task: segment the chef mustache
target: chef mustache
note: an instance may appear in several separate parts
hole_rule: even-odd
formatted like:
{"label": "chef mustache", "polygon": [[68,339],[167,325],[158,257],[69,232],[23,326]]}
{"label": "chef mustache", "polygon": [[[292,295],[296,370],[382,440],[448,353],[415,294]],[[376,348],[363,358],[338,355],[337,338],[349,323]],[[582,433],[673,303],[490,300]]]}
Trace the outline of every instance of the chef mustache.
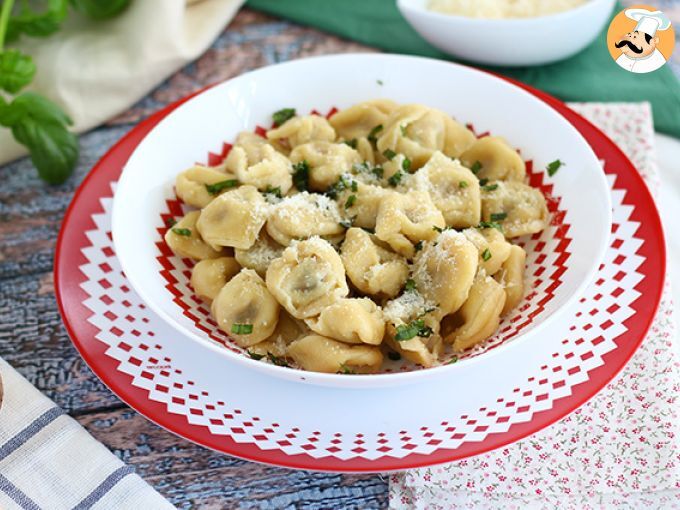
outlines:
{"label": "chef mustache", "polygon": [[622,40],[618,42],[615,44],[616,48],[620,48],[624,46],[628,46],[634,53],[639,54],[643,52],[642,48],[635,45],[630,41],[626,39],[622,39]]}

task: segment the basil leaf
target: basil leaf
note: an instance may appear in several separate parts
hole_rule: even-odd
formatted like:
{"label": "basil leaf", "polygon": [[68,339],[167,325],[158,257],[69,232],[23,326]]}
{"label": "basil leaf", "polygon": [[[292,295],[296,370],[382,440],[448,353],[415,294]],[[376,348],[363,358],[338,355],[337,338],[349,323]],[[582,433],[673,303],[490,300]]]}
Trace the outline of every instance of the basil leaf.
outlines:
{"label": "basil leaf", "polygon": [[83,13],[94,20],[105,20],[116,16],[128,7],[132,0],[70,0],[71,5],[77,10]]}
{"label": "basil leaf", "polygon": [[67,14],[67,10],[68,4],[67,0],[48,0],[47,5],[47,9],[43,12],[37,12],[31,9],[26,1],[23,3],[19,13],[11,17],[8,24],[5,42],[11,42],[17,39],[23,34],[33,37],[46,37],[58,31]]}
{"label": "basil leaf", "polygon": [[0,88],[11,94],[15,94],[32,81],[36,71],[36,67],[31,57],[16,50],[6,50],[0,54]]}

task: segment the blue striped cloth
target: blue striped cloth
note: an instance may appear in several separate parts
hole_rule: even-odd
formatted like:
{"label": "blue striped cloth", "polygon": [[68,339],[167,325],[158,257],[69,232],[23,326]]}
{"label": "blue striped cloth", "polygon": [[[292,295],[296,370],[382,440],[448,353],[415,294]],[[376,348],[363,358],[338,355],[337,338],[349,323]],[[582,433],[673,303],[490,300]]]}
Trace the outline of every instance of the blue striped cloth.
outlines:
{"label": "blue striped cloth", "polygon": [[40,510],[129,509],[143,510],[170,509],[175,508],[137,475],[131,467],[123,463],[79,425],[0,358],[0,375],[4,392],[0,390],[0,509]]}

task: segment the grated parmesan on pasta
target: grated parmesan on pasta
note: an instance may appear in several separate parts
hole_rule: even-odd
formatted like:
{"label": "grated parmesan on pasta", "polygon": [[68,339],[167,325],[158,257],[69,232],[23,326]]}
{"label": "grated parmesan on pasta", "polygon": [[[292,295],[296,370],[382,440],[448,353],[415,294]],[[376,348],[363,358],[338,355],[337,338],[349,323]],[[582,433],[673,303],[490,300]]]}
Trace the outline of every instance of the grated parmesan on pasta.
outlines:
{"label": "grated parmesan on pasta", "polygon": [[478,18],[502,19],[509,18],[526,18],[544,16],[573,9],[583,4],[588,0],[430,0],[428,6],[430,10],[447,14]]}

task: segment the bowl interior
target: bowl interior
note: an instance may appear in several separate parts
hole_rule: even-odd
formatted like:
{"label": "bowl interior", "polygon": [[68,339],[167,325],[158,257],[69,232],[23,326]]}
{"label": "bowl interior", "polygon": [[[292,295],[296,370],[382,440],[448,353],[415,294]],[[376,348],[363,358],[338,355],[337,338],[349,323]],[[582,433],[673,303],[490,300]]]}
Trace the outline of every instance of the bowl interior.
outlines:
{"label": "bowl interior", "polygon": [[[364,100],[383,97],[404,103],[420,102],[450,113],[461,122],[469,123],[480,137],[487,133],[503,136],[523,154],[532,185],[540,187],[547,196],[552,219],[549,229],[521,241],[528,253],[526,278],[527,296],[519,308],[504,320],[495,336],[462,357],[464,362],[481,360],[522,338],[534,336],[585,287],[597,268],[606,247],[611,221],[608,187],[599,163],[579,133],[547,105],[520,89],[493,76],[465,67],[422,58],[382,55],[346,55],[308,59],[274,66],[241,76],[203,92],[170,114],[148,135],[129,160],[116,190],[113,218],[113,236],[118,257],[131,284],[152,309],[186,336],[213,347],[216,351],[245,363],[256,363],[211,320],[208,307],[197,298],[188,284],[192,262],[173,256],[162,240],[167,219],[181,217],[187,208],[175,196],[173,186],[176,175],[194,162],[215,164],[225,156],[239,131],[270,126],[272,112],[285,107],[296,107],[300,113],[314,111],[326,114]],[[304,373],[308,382],[320,378],[342,384],[349,379],[385,377],[398,378],[417,368],[401,361],[386,365],[384,375],[345,377],[338,375]],[[286,378],[301,372],[259,363],[257,367]],[[560,158],[566,165],[551,178],[543,171],[549,162]]]}

